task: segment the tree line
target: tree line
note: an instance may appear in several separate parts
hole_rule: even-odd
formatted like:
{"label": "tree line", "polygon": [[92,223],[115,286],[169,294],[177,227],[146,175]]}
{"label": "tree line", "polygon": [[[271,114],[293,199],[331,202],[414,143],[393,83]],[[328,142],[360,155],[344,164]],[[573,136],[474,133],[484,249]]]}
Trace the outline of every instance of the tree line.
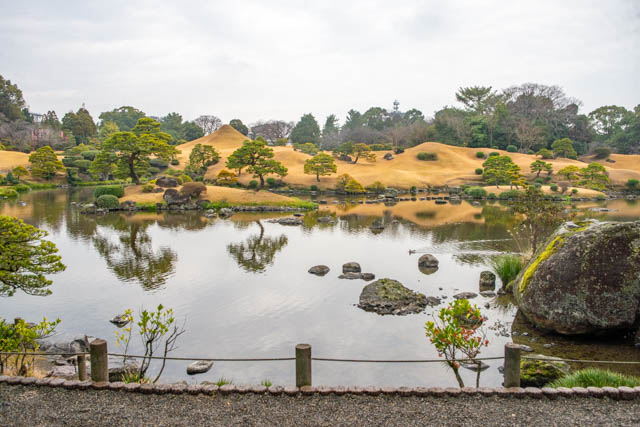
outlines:
{"label": "tree line", "polygon": [[[526,83],[495,91],[491,86],[460,87],[454,95],[457,105],[445,106],[429,117],[415,107],[402,112],[396,100],[391,111],[381,107],[371,107],[362,113],[355,109],[349,109],[342,125],[336,114],[327,115],[321,127],[312,113],[306,113],[296,122],[275,119],[247,124],[237,117],[229,122],[232,127],[252,139],[262,137],[269,145],[300,144],[312,144],[321,150],[335,150],[346,143],[391,146],[397,150],[417,145],[428,140],[453,145],[480,148],[485,147],[532,154],[542,149],[550,149],[555,141],[569,139],[577,155],[592,153],[602,148],[621,153],[640,153],[640,104],[631,111],[622,106],[610,105],[600,107],[587,114],[580,112],[581,101],[566,94],[561,87],[530,83]],[[19,87],[0,76],[0,142],[5,148],[28,152],[47,145],[57,149],[71,145],[90,144],[105,140],[114,133],[131,131],[139,119],[147,116],[143,111],[131,106],[124,106],[99,114],[97,123],[85,107],[68,112],[59,120],[54,110],[37,117],[29,112]],[[180,113],[172,112],[163,117],[151,117],[160,123],[160,130],[171,136],[170,145],[177,145],[212,133],[222,125],[222,120],[214,115],[203,115],[192,121],[184,121]]]}

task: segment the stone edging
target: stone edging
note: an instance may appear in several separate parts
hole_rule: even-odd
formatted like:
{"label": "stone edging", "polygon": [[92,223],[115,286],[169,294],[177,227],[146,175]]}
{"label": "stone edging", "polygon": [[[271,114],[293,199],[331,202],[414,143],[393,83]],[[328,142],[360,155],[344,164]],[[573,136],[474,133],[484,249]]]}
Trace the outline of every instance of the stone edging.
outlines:
{"label": "stone edging", "polygon": [[195,395],[200,394],[211,395],[218,393],[223,395],[236,394],[259,394],[296,396],[301,395],[366,395],[370,396],[383,395],[430,397],[491,396],[540,399],[544,397],[553,400],[559,397],[570,398],[578,397],[583,398],[601,398],[606,397],[616,400],[640,400],[640,387],[606,387],[600,388],[596,387],[554,388],[515,387],[511,388],[478,388],[466,387],[462,388],[418,387],[350,387],[338,386],[333,387],[321,386],[287,387],[277,386],[266,387],[261,385],[251,386],[224,385],[220,387],[213,385],[155,384],[93,382],[89,381],[67,380],[56,378],[44,378],[0,376],[0,384],[48,387],[54,387],[77,390],[108,390],[134,392],[146,394],[188,394]]}

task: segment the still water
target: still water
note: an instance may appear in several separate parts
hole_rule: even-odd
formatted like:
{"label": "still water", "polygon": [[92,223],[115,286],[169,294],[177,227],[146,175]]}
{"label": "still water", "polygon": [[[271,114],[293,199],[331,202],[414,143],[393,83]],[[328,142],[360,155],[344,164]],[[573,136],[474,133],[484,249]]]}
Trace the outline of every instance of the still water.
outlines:
{"label": "still water", "polygon": [[[426,359],[438,356],[424,334],[424,325],[439,308],[427,308],[425,313],[403,316],[381,316],[356,307],[364,281],[338,279],[342,264],[352,261],[359,262],[364,272],[395,279],[414,291],[451,301],[454,294],[465,291],[477,292],[480,272],[487,269],[490,256],[518,250],[508,231],[514,220],[500,204],[435,205],[433,201],[403,202],[391,207],[353,203],[323,206],[323,212],[306,213],[303,226],[290,227],[268,221],[280,215],[236,214],[229,220],[207,219],[197,213],[115,213],[99,216],[82,215],[70,202],[91,200],[92,189],[33,192],[22,196],[20,201],[0,201],[0,214],[16,216],[49,232],[48,238],[57,245],[67,270],[52,276],[52,296],[38,297],[22,294],[0,299],[0,313],[5,320],[20,316],[28,320],[61,318],[56,340],[85,334],[107,339],[110,351],[115,351],[115,328],[108,320],[127,309],[153,308],[161,303],[173,308],[186,330],[172,356],[233,358],[292,357],[296,343],[311,343],[315,357],[377,359]],[[457,386],[453,376],[443,364],[365,364],[314,362],[313,375],[315,385]],[[187,378],[185,371],[188,362],[169,362],[162,380],[215,381],[224,376],[237,384],[257,384],[266,379],[283,386],[295,383],[294,361],[249,363],[217,362],[209,373]],[[482,356],[500,356],[505,343],[510,341],[511,324],[516,310],[507,298],[486,298],[479,296],[473,300],[488,318],[489,347],[483,350]],[[640,205],[619,199],[605,204],[588,204],[581,206],[588,214],[602,219],[631,220],[640,218]],[[426,275],[417,270],[418,257],[427,252],[437,256],[441,265],[435,274]],[[481,376],[481,386],[501,385],[500,361],[488,361],[489,367]],[[306,271],[316,264],[325,264],[332,270],[324,277],[313,276]],[[376,220],[383,220],[386,226],[383,232],[372,233],[369,226]],[[318,216],[336,215],[336,224],[317,223]],[[475,373],[462,369],[466,384],[474,383]],[[590,209],[608,207],[612,212],[602,213]],[[141,351],[134,337],[131,352]],[[500,324],[506,325],[506,333],[500,333]]]}

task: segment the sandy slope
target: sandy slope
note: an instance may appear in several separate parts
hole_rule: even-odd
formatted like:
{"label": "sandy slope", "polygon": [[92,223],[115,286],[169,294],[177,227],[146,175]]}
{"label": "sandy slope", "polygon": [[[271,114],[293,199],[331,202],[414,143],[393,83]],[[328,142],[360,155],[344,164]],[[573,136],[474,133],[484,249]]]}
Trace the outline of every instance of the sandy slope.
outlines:
{"label": "sandy slope", "polygon": [[[213,186],[207,186],[207,193],[201,194],[201,199],[206,199],[213,202],[225,201],[233,204],[252,203],[268,203],[294,201],[289,197],[271,193],[267,191],[252,191],[232,188]],[[142,186],[129,186],[125,188],[125,196],[120,199],[120,202],[131,200],[141,203],[150,202],[154,203],[163,202],[162,193],[141,193]]]}
{"label": "sandy slope", "polygon": [[[356,164],[338,161],[338,173],[328,177],[322,177],[318,184],[314,176],[304,175],[303,170],[304,162],[311,156],[295,151],[290,147],[274,147],[275,157],[290,170],[285,179],[286,183],[308,186],[315,184],[322,188],[334,187],[337,175],[344,173],[350,174],[365,186],[377,181],[397,187],[455,185],[466,183],[481,183],[481,178],[475,174],[475,168],[482,168],[483,159],[476,158],[475,153],[480,150],[488,154],[494,149],[476,149],[451,146],[433,142],[427,142],[409,149],[388,162],[382,158],[386,152],[376,152],[378,160],[374,163],[368,163],[361,160]],[[227,157],[247,138],[226,124],[215,133],[179,146],[181,163],[178,168],[184,167],[193,146],[198,143],[213,146],[221,153],[222,161],[208,169],[206,176],[212,179],[223,168]],[[617,163],[605,163],[613,183],[621,186],[630,178],[640,178],[640,156],[611,155]],[[503,154],[509,155],[521,168],[523,172],[529,173],[529,166],[537,157],[529,155],[496,150]],[[587,163],[566,159],[549,160],[557,171],[568,165],[575,165],[579,167],[585,167]],[[421,152],[435,152],[438,156],[438,161],[419,161],[416,156]],[[253,178],[244,172],[239,181],[246,183]],[[529,178],[535,176],[528,173]]]}
{"label": "sandy slope", "polygon": [[29,154],[19,152],[7,151],[0,151],[0,173],[5,173],[14,168],[18,166],[22,166],[25,167],[29,166]]}

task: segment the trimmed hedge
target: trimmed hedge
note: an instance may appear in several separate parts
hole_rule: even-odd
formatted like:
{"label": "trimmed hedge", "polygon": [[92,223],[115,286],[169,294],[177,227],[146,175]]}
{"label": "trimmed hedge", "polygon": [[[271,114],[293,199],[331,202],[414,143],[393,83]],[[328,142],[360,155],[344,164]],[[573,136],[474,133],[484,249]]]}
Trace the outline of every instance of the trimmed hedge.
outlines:
{"label": "trimmed hedge", "polygon": [[120,186],[111,185],[107,186],[103,186],[97,187],[94,191],[94,196],[96,199],[103,195],[111,195],[119,198],[124,196],[124,187]]}
{"label": "trimmed hedge", "polygon": [[117,197],[113,195],[108,194],[104,194],[97,198],[95,203],[98,208],[109,209],[119,209],[119,202]]}
{"label": "trimmed hedge", "polygon": [[425,161],[437,161],[438,159],[437,153],[427,152],[421,152],[417,154],[417,158],[420,160]]}

